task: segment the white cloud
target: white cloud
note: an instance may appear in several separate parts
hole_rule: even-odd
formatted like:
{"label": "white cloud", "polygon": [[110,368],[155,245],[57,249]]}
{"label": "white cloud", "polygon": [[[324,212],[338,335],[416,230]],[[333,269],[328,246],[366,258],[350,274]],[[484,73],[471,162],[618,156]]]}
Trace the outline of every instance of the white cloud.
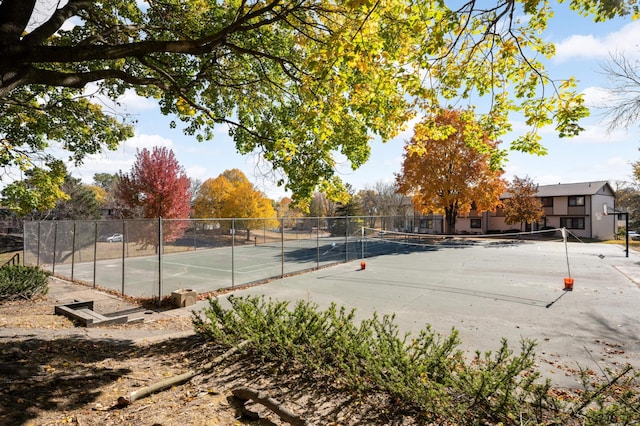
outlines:
{"label": "white cloud", "polygon": [[95,173],[108,173],[112,174],[120,171],[128,173],[135,161],[135,157],[138,149],[146,148],[150,150],[154,147],[164,147],[171,148],[173,144],[172,141],[159,135],[139,134],[121,144],[116,151],[106,151],[102,153],[91,155],[87,157],[81,166],[77,167],[71,164],[67,164],[68,170],[74,177],[78,177],[85,183],[92,183]]}
{"label": "white cloud", "polygon": [[151,149],[154,147],[164,147],[171,148],[173,144],[171,140],[164,137],[160,135],[138,134],[124,142],[121,149],[123,150],[127,150],[127,148],[140,149],[146,148],[147,149]]}
{"label": "white cloud", "polygon": [[640,44],[640,21],[635,21],[624,26],[618,31],[604,35],[602,37],[591,34],[582,35],[578,34],[573,35],[563,40],[556,44],[556,53],[555,60],[560,63],[569,61],[573,59],[607,59],[611,54],[618,53],[623,53],[637,57]]}
{"label": "white cloud", "polygon": [[585,130],[579,134],[581,135],[565,140],[572,143],[581,144],[588,143],[592,144],[596,143],[598,144],[621,143],[628,140],[628,135],[626,131],[622,129],[617,129],[609,132],[607,125],[600,123],[593,123],[591,124],[582,124]]}
{"label": "white cloud", "polygon": [[189,178],[204,181],[208,179],[209,177],[207,168],[200,166],[192,166],[194,167],[189,167],[185,169],[186,174]]}
{"label": "white cloud", "polygon": [[583,90],[582,94],[584,95],[585,103],[588,108],[601,108],[606,107],[616,100],[616,97],[610,92],[612,91],[602,87],[592,86]]}
{"label": "white cloud", "polygon": [[105,110],[110,111],[114,114],[133,114],[148,111],[152,111],[158,108],[157,102],[151,98],[147,98],[137,95],[134,90],[130,89],[126,90],[125,93],[114,101],[105,95],[99,93],[98,84],[96,83],[88,83],[83,90],[84,94],[91,97],[91,101],[97,104],[102,105]]}
{"label": "white cloud", "polygon": [[134,90],[130,89],[125,92],[125,94],[116,100],[124,107],[127,112],[135,112],[152,110],[157,108],[158,106],[157,102],[150,98],[143,97],[136,94]]}
{"label": "white cloud", "polygon": [[562,176],[555,174],[546,174],[534,177],[530,176],[534,182],[540,185],[551,185],[561,183],[569,183],[570,181],[563,180]]}

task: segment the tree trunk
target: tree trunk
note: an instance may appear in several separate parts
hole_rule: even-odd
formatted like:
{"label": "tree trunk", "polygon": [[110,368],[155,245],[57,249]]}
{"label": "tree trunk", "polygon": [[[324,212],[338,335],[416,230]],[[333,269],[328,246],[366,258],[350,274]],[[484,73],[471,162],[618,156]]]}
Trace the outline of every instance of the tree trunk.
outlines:
{"label": "tree trunk", "polygon": [[307,426],[311,424],[309,423],[299,416],[298,416],[285,407],[278,401],[268,396],[267,394],[248,387],[241,386],[241,387],[232,390],[233,395],[237,398],[243,401],[251,400],[264,406],[280,417],[284,421],[293,426]]}
{"label": "tree trunk", "polygon": [[445,234],[455,234],[456,228],[457,208],[454,206],[450,206],[445,209]]}
{"label": "tree trunk", "polygon": [[127,396],[123,396],[119,397],[117,402],[116,407],[125,407],[137,400],[162,391],[189,381],[196,376],[204,373],[212,369],[218,364],[230,356],[249,343],[249,340],[244,340],[238,344],[208,363],[196,370],[192,370],[185,373],[162,380],[151,385],[137,390],[131,393]]}

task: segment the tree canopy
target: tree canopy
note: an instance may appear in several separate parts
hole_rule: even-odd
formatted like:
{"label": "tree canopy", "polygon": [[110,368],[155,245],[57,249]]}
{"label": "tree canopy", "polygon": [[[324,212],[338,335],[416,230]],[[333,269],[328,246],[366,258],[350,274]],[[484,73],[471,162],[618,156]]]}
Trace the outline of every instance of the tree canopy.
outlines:
{"label": "tree canopy", "polygon": [[[250,230],[266,226],[276,228],[279,224],[276,218],[276,213],[271,200],[260,191],[256,190],[254,186],[239,169],[228,169],[214,179],[208,179],[201,185],[199,193],[194,202],[194,216],[198,218],[232,218],[243,219],[237,222],[237,227],[246,230],[248,240]],[[228,227],[229,223],[224,221],[225,226]]]}
{"label": "tree canopy", "polygon": [[[0,0],[0,166],[15,165],[29,167],[33,158],[57,143],[69,151],[71,159],[80,162],[87,154],[111,148],[132,135],[132,122],[101,108],[100,96],[116,101],[127,89],[158,101],[162,113],[170,115],[170,127],[182,121],[185,132],[201,140],[213,138],[215,126],[226,125],[239,153],[259,152],[287,177],[280,181],[299,198],[310,197],[315,188],[341,188],[335,173],[336,153],[343,154],[356,169],[369,158],[369,138],[391,139],[418,110],[430,114],[445,101],[488,95],[490,108],[478,120],[494,141],[510,130],[509,113],[522,113],[531,131],[511,142],[512,149],[541,154],[545,152],[537,132],[541,126],[554,125],[561,136],[576,135],[581,129],[577,121],[588,113],[572,79],[557,82],[547,74],[539,58],[552,57],[555,49],[542,35],[553,12],[550,3],[537,0],[513,0],[490,2],[462,1],[452,9],[443,2],[394,0],[358,0],[339,2],[323,0],[213,1],[67,0],[48,12],[42,0]],[[576,12],[602,20],[637,13],[637,6],[614,0],[571,0],[571,6]],[[494,164],[504,159],[505,151],[494,150]]]}
{"label": "tree canopy", "polygon": [[143,149],[138,151],[135,162],[129,174],[121,174],[116,182],[116,189],[117,197],[128,207],[132,217],[178,219],[188,218],[190,213],[190,181],[171,150],[164,147],[156,147],[151,150]]}
{"label": "tree canopy", "polygon": [[24,179],[13,182],[5,187],[2,191],[3,203],[6,207],[14,211],[20,216],[25,216],[31,214],[39,215],[49,210],[54,208],[59,201],[65,201],[69,199],[69,195],[64,192],[61,188],[65,181],[67,175],[67,171],[64,163],[60,160],[50,158],[45,167],[34,167],[25,171]]}
{"label": "tree canopy", "polygon": [[483,132],[472,111],[444,110],[437,115],[426,118],[415,126],[414,135],[405,147],[404,159],[401,172],[397,177],[399,191],[411,197],[414,208],[422,213],[445,213],[445,233],[454,234],[457,215],[471,212],[473,206],[478,212],[496,209],[505,186],[501,171],[491,167],[491,156],[487,149],[481,150],[477,145],[493,148],[498,144]]}
{"label": "tree canopy", "polygon": [[539,221],[544,215],[543,205],[541,199],[536,197],[538,186],[528,177],[521,178],[516,175],[511,182],[507,185],[508,197],[503,200],[503,212],[506,224],[514,224],[533,223]]}

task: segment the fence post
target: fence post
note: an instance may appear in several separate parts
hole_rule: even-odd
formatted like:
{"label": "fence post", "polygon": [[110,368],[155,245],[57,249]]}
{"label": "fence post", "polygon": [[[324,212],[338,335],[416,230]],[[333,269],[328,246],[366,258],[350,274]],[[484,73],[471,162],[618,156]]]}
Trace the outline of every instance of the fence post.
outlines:
{"label": "fence post", "polygon": [[320,218],[321,217],[317,217],[316,220],[317,224],[316,229],[316,238],[317,258],[317,269],[321,268],[320,267],[320,255],[319,238]]}
{"label": "fence post", "polygon": [[39,267],[40,265],[40,256],[41,236],[41,221],[38,221],[37,232],[37,257],[36,266]]}
{"label": "fence post", "polygon": [[122,225],[122,257],[121,280],[121,293],[124,298],[125,294],[126,275],[125,271],[125,261],[126,257],[125,248],[126,233],[125,235],[126,227],[126,222],[123,218]]}
{"label": "fence post", "polygon": [[349,261],[348,252],[348,245],[349,241],[348,236],[349,232],[348,227],[349,223],[348,219],[349,217],[348,215],[344,217],[345,223],[345,262],[347,262]]}
{"label": "fence post", "polygon": [[232,290],[235,286],[235,268],[234,257],[235,235],[235,218],[232,218],[231,229],[230,231],[231,235],[232,242],[231,249],[231,270]]}
{"label": "fence post", "polygon": [[284,219],[282,218],[280,219],[281,235],[281,278],[285,277],[284,276],[285,255],[284,244]]}
{"label": "fence post", "polygon": [[75,251],[76,235],[76,228],[77,222],[75,221],[73,222],[72,241],[72,246],[71,267],[71,280],[74,281],[75,257],[75,255],[76,249]]}
{"label": "fence post", "polygon": [[97,253],[98,231],[98,223],[96,220],[94,223],[94,245],[93,266],[93,286],[95,289],[96,285],[97,262]]}
{"label": "fence post", "polygon": [[22,265],[25,266],[26,252],[26,246],[25,241],[27,241],[26,236],[26,226],[24,222],[23,223],[23,246],[22,253],[23,251],[22,261]]}
{"label": "fence post", "polygon": [[57,222],[54,222],[54,239],[53,250],[52,269],[52,274],[55,274],[56,257],[57,253]]}
{"label": "fence post", "polygon": [[162,221],[162,217],[158,217],[158,269],[159,267],[158,274],[158,305],[160,306],[162,298],[163,285],[162,266],[163,237]]}

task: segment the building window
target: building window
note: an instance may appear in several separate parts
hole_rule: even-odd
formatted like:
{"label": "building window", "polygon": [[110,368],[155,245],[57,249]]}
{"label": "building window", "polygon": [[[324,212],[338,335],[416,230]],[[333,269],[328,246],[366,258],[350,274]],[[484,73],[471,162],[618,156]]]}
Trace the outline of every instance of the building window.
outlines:
{"label": "building window", "polygon": [[553,197],[541,197],[542,207],[553,207]]}
{"label": "building window", "polygon": [[585,204],[585,200],[584,196],[572,196],[568,197],[568,205],[571,206],[584,206]]}
{"label": "building window", "polygon": [[481,228],[481,219],[470,219],[470,228]]}
{"label": "building window", "polygon": [[560,226],[569,229],[585,229],[585,219],[582,217],[562,217],[564,218],[560,218]]}
{"label": "building window", "polygon": [[433,229],[433,220],[431,219],[426,219],[422,218],[419,223],[420,228],[429,229]]}

